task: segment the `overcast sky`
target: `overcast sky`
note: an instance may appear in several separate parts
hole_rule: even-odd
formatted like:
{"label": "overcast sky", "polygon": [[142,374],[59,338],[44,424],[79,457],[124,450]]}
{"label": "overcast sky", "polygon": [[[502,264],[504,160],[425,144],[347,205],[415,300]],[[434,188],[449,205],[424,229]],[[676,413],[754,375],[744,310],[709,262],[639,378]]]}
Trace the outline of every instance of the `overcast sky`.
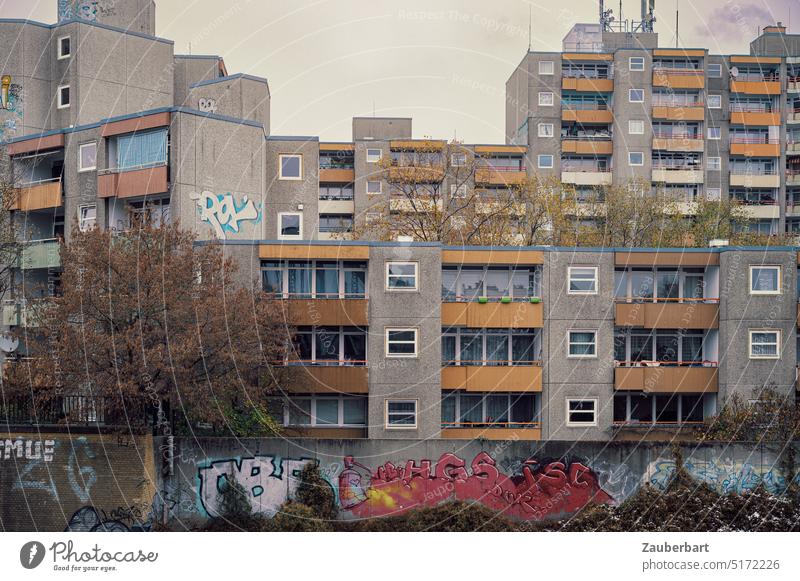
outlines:
{"label": "overcast sky", "polygon": [[[528,45],[529,7],[533,13],[533,51],[559,51],[562,38],[574,22],[596,22],[598,10],[596,0],[369,0],[157,0],[157,35],[174,40],[176,53],[223,55],[229,73],[244,72],[268,78],[272,96],[272,134],[318,135],[325,140],[350,140],[352,116],[413,116],[415,137],[456,138],[472,143],[504,142],[504,83],[522,58]],[[680,0],[680,42],[683,47],[707,47],[714,53],[747,54],[759,27],[777,21],[790,22],[790,7],[794,4],[791,31],[800,32],[800,2],[796,0]],[[56,0],[0,0],[0,18],[28,18],[49,23],[56,20]],[[674,46],[676,0],[656,0],[657,29],[661,46]],[[624,18],[638,18],[639,0],[623,1]],[[617,14],[620,1],[607,0]]]}

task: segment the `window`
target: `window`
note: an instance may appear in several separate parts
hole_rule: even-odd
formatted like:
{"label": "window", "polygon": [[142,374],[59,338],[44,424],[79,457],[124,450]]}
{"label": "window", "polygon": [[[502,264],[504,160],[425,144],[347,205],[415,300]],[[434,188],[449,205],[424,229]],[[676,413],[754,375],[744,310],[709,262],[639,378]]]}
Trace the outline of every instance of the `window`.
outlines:
{"label": "window", "polygon": [[79,166],[78,171],[80,172],[96,170],[97,148],[97,142],[90,142],[92,143],[81,144],[79,147]]}
{"label": "window", "polygon": [[381,194],[382,190],[382,181],[367,181],[366,187],[368,195],[374,195]]}
{"label": "window", "polygon": [[382,149],[366,149],[366,163],[377,163],[381,161],[382,157]]}
{"label": "window", "polygon": [[296,296],[303,298],[330,298],[361,299],[366,297],[366,276],[367,266],[365,262],[353,261],[291,261],[264,261],[261,265],[263,290],[270,295],[288,298]]}
{"label": "window", "polygon": [[644,101],[645,93],[643,89],[629,89],[629,103],[643,103]]}
{"label": "window", "polygon": [[417,400],[392,400],[386,399],[386,420],[385,427],[388,429],[417,429]]}
{"label": "window", "polygon": [[538,137],[548,138],[554,136],[554,125],[551,123],[538,123]]}
{"label": "window", "polygon": [[644,134],[644,120],[629,120],[629,134],[634,135],[640,135]]}
{"label": "window", "polygon": [[540,296],[540,286],[541,270],[535,267],[515,266],[493,266],[489,267],[475,266],[442,266],[442,302],[471,302],[478,301],[483,297],[490,301],[500,301],[506,296],[514,302],[529,302],[531,298]]}
{"label": "window", "polygon": [[780,294],[781,274],[780,266],[750,266],[750,294],[757,295],[775,295]]}
{"label": "window", "polygon": [[465,167],[467,164],[467,157],[465,153],[453,153],[451,156],[451,165],[454,167]]}
{"label": "window", "polygon": [[57,38],[57,57],[59,60],[69,58],[71,55],[71,44],[69,36],[65,36]]}
{"label": "window", "polygon": [[629,166],[644,166],[644,154],[641,152],[629,152]]}
{"label": "window", "polygon": [[442,330],[442,366],[534,366],[540,364],[541,354],[540,333],[535,329],[486,329],[463,327],[451,327]]}
{"label": "window", "polygon": [[538,168],[542,169],[549,168],[553,168],[554,160],[554,155],[538,155]]}
{"label": "window", "polygon": [[569,281],[568,294],[597,294],[598,267],[568,267],[568,277]]}
{"label": "window", "polygon": [[553,106],[554,102],[554,94],[551,92],[539,92],[538,97],[538,102],[539,106]]}
{"label": "window", "polygon": [[615,394],[613,406],[613,420],[615,424],[641,425],[656,424],[699,424],[704,421],[707,406],[710,414],[714,413],[714,403],[712,399],[700,394],[664,394],[652,395],[641,393]]}
{"label": "window", "polygon": [[278,235],[279,239],[298,239],[302,238],[302,213],[292,212],[278,213]]}
{"label": "window", "polygon": [[707,104],[709,109],[722,109],[722,99],[721,95],[715,94],[707,95]]}
{"label": "window", "polygon": [[279,154],[279,180],[302,180],[302,155],[288,154]]}
{"label": "window", "polygon": [[89,205],[82,205],[78,207],[78,222],[80,232],[85,232],[96,227],[96,204],[91,204]]}
{"label": "window", "polygon": [[570,330],[568,333],[568,358],[597,358],[597,352],[596,343],[597,337],[597,332],[593,330],[583,331],[585,330]]}
{"label": "window", "polygon": [[722,65],[719,63],[712,63],[707,65],[708,76],[712,78],[722,78]]}
{"label": "window", "polygon": [[451,184],[450,189],[450,194],[452,198],[466,198],[468,193],[467,184]]}
{"label": "window", "polygon": [[409,357],[417,357],[417,344],[418,330],[415,328],[388,328],[385,330],[386,336],[386,357],[398,358]]}
{"label": "window", "polygon": [[707,169],[710,171],[721,171],[721,157],[707,157]]}
{"label": "window", "polygon": [[391,291],[414,291],[418,290],[418,270],[419,264],[416,262],[386,262],[386,290]]}
{"label": "window", "polygon": [[321,233],[343,233],[352,232],[353,224],[353,214],[320,214],[318,230]]}
{"label": "window", "polygon": [[709,127],[708,130],[708,139],[711,140],[720,140],[721,138],[721,128],[719,127]]}
{"label": "window", "polygon": [[529,427],[533,424],[538,424],[537,409],[537,396],[533,394],[505,393],[467,393],[455,392],[443,392],[441,401],[442,417],[442,428],[510,428]]}
{"label": "window", "polygon": [[57,108],[59,109],[68,108],[70,105],[70,85],[65,85],[63,86],[59,86],[57,90]]}
{"label": "window", "polygon": [[111,141],[111,147],[116,149],[116,154],[113,158],[116,164],[116,169],[124,171],[125,170],[139,169],[167,164],[167,145],[168,137],[167,128],[151,131],[123,135]]}
{"label": "window", "polygon": [[288,359],[289,365],[320,366],[365,366],[367,362],[367,331],[356,327],[306,327],[297,327],[295,334],[291,352]]}
{"label": "window", "polygon": [[779,354],[780,330],[752,330],[749,332],[750,354],[750,359],[779,359]]}
{"label": "window", "polygon": [[366,426],[367,397],[341,396],[337,397],[327,396],[318,397],[293,397],[289,400],[284,402],[275,401],[278,415],[277,419],[280,424],[287,427],[294,426],[324,426],[333,427]]}
{"label": "window", "polygon": [[554,61],[539,61],[539,75],[554,75]]}
{"label": "window", "polygon": [[644,71],[645,61],[644,57],[630,57],[629,62],[629,71]]}
{"label": "window", "polygon": [[597,404],[597,399],[566,399],[566,425],[572,427],[597,426],[597,416],[596,412]]}

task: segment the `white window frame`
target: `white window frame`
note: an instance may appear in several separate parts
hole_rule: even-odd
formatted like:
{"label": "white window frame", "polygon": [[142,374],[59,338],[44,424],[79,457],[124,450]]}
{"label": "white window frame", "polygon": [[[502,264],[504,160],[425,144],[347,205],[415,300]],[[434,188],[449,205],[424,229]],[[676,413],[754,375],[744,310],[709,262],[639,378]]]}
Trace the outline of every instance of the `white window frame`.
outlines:
{"label": "white window frame", "polygon": [[[707,171],[721,171],[721,157],[711,156],[707,158]],[[713,167],[711,161],[716,159],[715,167]]]}
{"label": "white window frame", "polygon": [[[419,263],[415,261],[387,261],[385,265],[385,290],[388,292],[415,292],[419,291]],[[414,281],[414,287],[394,287],[390,285],[390,280],[393,278],[399,278],[399,275],[390,275],[390,269],[392,265],[409,266],[414,266],[414,271],[413,275]]]}
{"label": "white window frame", "polygon": [[[629,88],[629,103],[645,103],[645,90],[642,88]],[[641,100],[633,100],[633,92],[640,92],[642,97]]]}
{"label": "white window frame", "polygon": [[[539,61],[539,65],[538,67],[540,76],[550,76],[554,75],[554,61]],[[543,67],[543,65],[549,65],[549,70],[547,70],[548,67]]]}
{"label": "white window frame", "polygon": [[468,187],[466,183],[462,184],[450,184],[450,198],[466,198],[468,194]]}
{"label": "white window frame", "polygon": [[[286,181],[302,181],[304,173],[303,160],[303,154],[279,154],[278,166],[279,176],[279,180]],[[298,177],[290,176],[283,176],[283,162],[284,158],[299,158],[299,164],[300,164]]]}
{"label": "white window frame", "polygon": [[[289,401],[281,402],[281,410],[282,416],[281,425],[285,427],[308,428],[318,427],[325,428],[354,427],[365,427],[368,422],[368,409],[367,398],[363,397],[345,395],[341,396],[334,396],[323,394],[311,395],[313,396],[292,397]],[[352,400],[355,401],[364,401],[365,422],[362,424],[349,424],[344,422],[344,413],[345,403]],[[318,423],[317,403],[321,401],[330,401],[337,402],[337,423]],[[293,423],[290,421],[291,415],[291,405],[306,401],[310,402],[309,407],[309,423]]]}
{"label": "white window frame", "polygon": [[[71,97],[72,97],[70,85],[60,85],[57,89],[57,109],[65,109],[71,107]],[[62,100],[62,93],[63,89],[67,89],[69,94],[69,101],[65,105]]]}
{"label": "white window frame", "polygon": [[[380,195],[382,192],[382,181],[378,180],[368,180],[366,183],[366,191],[367,195]],[[370,184],[375,184],[377,183],[378,185],[378,190],[379,191],[375,192],[370,191]]]}
{"label": "white window frame", "polygon": [[[709,63],[707,66],[708,76],[711,78],[722,78],[722,63]],[[719,74],[712,74],[712,71],[716,71],[718,67]]]}
{"label": "white window frame", "polygon": [[[86,232],[97,226],[97,204],[82,204],[78,206],[77,211],[78,227],[81,232]],[[84,221],[83,215],[83,211],[89,208],[94,208],[95,210],[94,225],[91,227],[86,227]]]}
{"label": "white window frame", "polygon": [[554,106],[554,92],[538,92],[538,106],[547,106],[549,107]]}
{"label": "white window frame", "polygon": [[[565,423],[567,427],[598,427],[598,406],[599,402],[598,398],[584,398],[575,397],[573,398],[566,398],[565,403]],[[593,406],[593,414],[594,420],[591,422],[574,422],[570,421],[570,404],[574,402],[592,402]],[[576,412],[574,413],[589,413],[587,412]]]}
{"label": "white window frame", "polygon": [[[414,430],[418,429],[419,399],[385,399],[384,416],[384,428],[388,430]],[[389,403],[414,403],[414,425],[394,425],[389,422]]]}
{"label": "white window frame", "polygon": [[[69,35],[65,35],[57,38],[57,60],[63,60],[71,57],[72,55],[71,50],[72,46],[71,39]],[[62,40],[70,40],[70,52],[66,53],[62,53]]]}
{"label": "white window frame", "polygon": [[[707,136],[708,140],[721,140],[722,136],[722,128],[720,127],[708,127],[707,130]],[[717,130],[718,132],[716,137],[712,136],[712,130]]]}
{"label": "white window frame", "polygon": [[[782,278],[782,269],[780,265],[751,265],[749,268],[749,289],[751,295],[768,295],[773,296],[782,294],[781,292]],[[753,290],[753,273],[754,269],[768,269],[777,270],[777,285],[776,290],[772,291],[772,290],[765,291],[761,290]]]}
{"label": "white window frame", "polygon": [[[748,353],[750,359],[763,360],[779,360],[781,357],[781,329],[749,329],[748,336]],[[753,355],[753,335],[757,333],[775,333],[775,341],[774,343],[776,352],[775,355]],[[773,345],[772,341],[767,343],[758,343],[762,345]]]}
{"label": "white window frame", "polygon": [[[567,359],[598,359],[598,329],[567,329]],[[571,337],[571,333],[591,333],[594,338],[593,344],[594,346],[594,354],[589,355],[579,354],[572,354],[570,348],[572,344]],[[579,343],[582,345],[585,343]]]}
{"label": "white window frame", "polygon": [[[537,167],[540,169],[552,169],[554,166],[554,155],[548,154],[540,154],[537,158]],[[543,165],[543,159],[547,159],[545,158],[550,158],[550,165]]]}
{"label": "white window frame", "polygon": [[[283,240],[301,240],[303,237],[303,212],[278,212],[277,231],[278,239]],[[299,235],[282,235],[282,220],[284,216],[299,216]]]}
{"label": "white window frame", "polygon": [[706,200],[711,201],[717,201],[721,200],[722,191],[721,188],[706,188]]}
{"label": "white window frame", "polygon": [[[366,151],[366,163],[378,163],[382,160],[382,156],[383,152],[381,149],[369,148]],[[377,152],[377,155],[374,154]]]}
{"label": "white window frame", "polygon": [[[385,358],[402,358],[406,359],[413,358],[417,358],[419,353],[418,345],[419,343],[419,329],[415,327],[388,327],[384,328]],[[402,354],[390,353],[390,343],[396,343],[407,344],[410,342],[404,341],[400,342],[396,341],[390,342],[389,337],[391,332],[414,332],[414,337],[413,344],[414,348],[414,352],[409,354]]]}
{"label": "white window frame", "polygon": [[[709,94],[706,98],[706,102],[708,109],[722,109],[722,94]],[[716,105],[712,105],[712,101],[717,103]]]}
{"label": "white window frame", "polygon": [[[645,70],[645,57],[629,57],[629,72],[640,72]],[[641,65],[637,64],[641,62]],[[633,64],[636,63],[636,65]]]}
{"label": "white window frame", "polygon": [[[79,145],[78,158],[78,173],[93,171],[97,170],[97,142],[95,141],[84,143]],[[95,164],[90,167],[83,167],[82,164],[83,157],[82,152],[84,148],[94,146],[95,150]]]}
{"label": "white window frame", "polygon": [[[629,135],[644,135],[645,124],[644,120],[629,120],[629,126],[628,131]],[[634,127],[639,127],[642,128],[639,130],[634,130]],[[637,124],[636,126],[633,124]]]}
{"label": "white window frame", "polygon": [[463,152],[457,153],[451,153],[451,167],[465,167],[467,164],[467,154]]}
{"label": "white window frame", "polygon": [[[599,277],[599,271],[598,267],[590,266],[570,266],[568,269],[568,276],[567,295],[598,295]],[[592,270],[594,273],[594,277],[593,281],[594,285],[594,289],[589,291],[576,290],[572,290],[571,287],[573,272],[579,270]]]}
{"label": "white window frame", "polygon": [[550,138],[554,137],[554,123],[538,123],[538,137],[543,138]]}
{"label": "white window frame", "polygon": [[[628,152],[628,160],[629,166],[634,167],[639,167],[644,166],[644,152]],[[634,163],[632,159],[632,155],[637,155],[641,156],[641,163]]]}

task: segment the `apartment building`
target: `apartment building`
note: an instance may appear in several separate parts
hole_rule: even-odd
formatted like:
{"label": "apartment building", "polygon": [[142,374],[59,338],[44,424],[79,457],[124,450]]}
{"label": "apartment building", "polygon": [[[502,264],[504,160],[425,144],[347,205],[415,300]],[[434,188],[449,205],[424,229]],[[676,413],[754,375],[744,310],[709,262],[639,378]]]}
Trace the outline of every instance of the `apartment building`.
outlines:
{"label": "apartment building", "polygon": [[508,142],[529,146],[530,164],[541,174],[552,175],[584,192],[603,185],[624,186],[632,181],[675,196],[679,202],[690,202],[702,195],[710,199],[730,198],[746,205],[753,220],[749,227],[763,234],[798,231],[798,217],[794,205],[800,190],[798,149],[800,96],[800,35],[788,33],[784,25],[767,26],[745,55],[715,55],[703,48],[659,48],[657,33],[607,30],[602,24],[579,24],[565,37],[562,52],[528,52],[506,84],[506,137]]}

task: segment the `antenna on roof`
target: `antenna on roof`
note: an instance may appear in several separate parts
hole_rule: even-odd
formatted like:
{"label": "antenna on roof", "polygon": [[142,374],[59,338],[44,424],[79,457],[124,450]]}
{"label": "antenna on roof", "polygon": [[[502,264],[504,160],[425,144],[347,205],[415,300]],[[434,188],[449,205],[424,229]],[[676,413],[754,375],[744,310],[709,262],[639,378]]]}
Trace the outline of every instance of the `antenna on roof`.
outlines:
{"label": "antenna on roof", "polygon": [[531,52],[532,44],[532,5],[529,5],[529,37],[528,52]]}

